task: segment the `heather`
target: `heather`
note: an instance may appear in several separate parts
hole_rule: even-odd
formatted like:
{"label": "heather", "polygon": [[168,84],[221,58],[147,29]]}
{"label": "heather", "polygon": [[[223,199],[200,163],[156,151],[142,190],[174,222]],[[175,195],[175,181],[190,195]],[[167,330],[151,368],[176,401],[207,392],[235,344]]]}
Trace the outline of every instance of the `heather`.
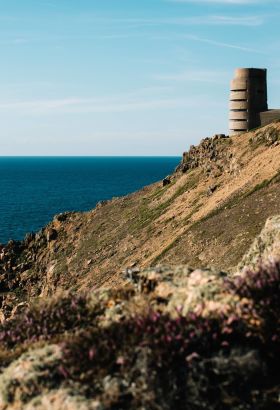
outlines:
{"label": "heather", "polygon": [[62,295],[44,303],[38,303],[28,308],[20,315],[15,317],[9,321],[5,322],[0,328],[0,342],[7,348],[12,348],[20,344],[35,342],[41,340],[48,340],[56,336],[79,330],[87,326],[93,325],[96,315],[100,314],[100,311],[96,305],[91,310],[89,307],[89,299],[85,294],[77,295],[70,293],[67,295]]}
{"label": "heather", "polygon": [[[208,270],[193,270],[184,266],[175,268],[165,267],[140,271],[136,269],[127,271],[128,282],[124,289],[95,291],[87,295],[68,294],[53,301],[30,307],[1,326],[1,349],[12,348],[16,353],[21,345],[21,351],[0,378],[0,398],[1,386],[5,386],[7,404],[14,405],[19,399],[26,406],[36,399],[40,402],[42,389],[55,396],[55,392],[71,391],[72,395],[82,397],[88,408],[107,409],[204,409],[277,409],[280,382],[278,373],[280,352],[279,310],[280,262],[273,262],[260,265],[256,271],[249,270],[236,277],[231,278],[222,273]],[[19,378],[18,372],[22,366],[32,366],[29,383]],[[176,299],[180,302],[177,306],[173,303]],[[40,358],[36,366],[36,357]]]}

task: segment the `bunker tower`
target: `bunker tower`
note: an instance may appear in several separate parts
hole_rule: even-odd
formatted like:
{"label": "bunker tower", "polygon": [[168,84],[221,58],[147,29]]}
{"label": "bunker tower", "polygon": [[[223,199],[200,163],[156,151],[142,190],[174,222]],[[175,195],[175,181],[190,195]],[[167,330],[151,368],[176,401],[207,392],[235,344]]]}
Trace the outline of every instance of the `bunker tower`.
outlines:
{"label": "bunker tower", "polygon": [[248,131],[261,125],[262,121],[261,114],[268,110],[267,97],[267,69],[247,68],[240,68],[235,70],[235,74],[234,78],[231,82],[230,95],[230,108],[229,127],[231,135]]}

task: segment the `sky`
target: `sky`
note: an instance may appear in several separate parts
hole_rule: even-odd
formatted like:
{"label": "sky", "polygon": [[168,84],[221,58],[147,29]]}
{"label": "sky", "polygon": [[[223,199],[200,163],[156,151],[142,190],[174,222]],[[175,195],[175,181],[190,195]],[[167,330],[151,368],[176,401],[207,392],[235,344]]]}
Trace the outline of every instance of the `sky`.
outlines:
{"label": "sky", "polygon": [[202,139],[217,133],[228,133],[228,113],[229,83],[236,67],[256,67],[268,69],[269,92],[269,107],[280,108],[280,47],[279,36],[280,0],[0,0],[0,156],[33,155],[89,155],[120,156],[135,155],[178,156]]}

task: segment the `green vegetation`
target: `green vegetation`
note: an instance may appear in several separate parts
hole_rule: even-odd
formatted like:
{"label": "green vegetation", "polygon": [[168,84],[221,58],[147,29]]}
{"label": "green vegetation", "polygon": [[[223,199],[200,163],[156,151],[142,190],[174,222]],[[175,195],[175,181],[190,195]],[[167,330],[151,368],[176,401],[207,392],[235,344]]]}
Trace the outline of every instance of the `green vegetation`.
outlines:
{"label": "green vegetation", "polygon": [[180,241],[181,237],[180,235],[179,237],[177,237],[166,247],[164,249],[156,258],[155,257],[151,263],[152,266],[156,266],[161,259],[172,249],[173,249],[176,244]]}
{"label": "green vegetation", "polygon": [[243,195],[243,198],[245,198],[262,189],[270,185],[270,184],[279,182],[280,178],[280,171],[270,179],[268,181],[267,179],[263,180],[260,184],[258,184],[253,188],[249,191]]}
{"label": "green vegetation", "polygon": [[188,173],[188,179],[186,183],[182,186],[178,188],[175,192],[169,199],[155,207],[151,207],[151,198],[154,199],[159,197],[163,195],[172,185],[162,188],[150,197],[144,199],[139,207],[138,215],[135,221],[132,225],[132,232],[136,232],[140,229],[148,225],[162,215],[173,203],[178,197],[182,195],[187,191],[195,187],[199,180],[200,174],[196,169]]}
{"label": "green vegetation", "polygon": [[[189,231],[193,230],[208,220],[220,214],[225,211],[233,208],[242,202],[242,200],[249,197],[255,193],[269,186],[274,183],[278,183],[280,180],[280,171],[275,175],[271,179],[263,181],[250,190],[246,192],[241,192],[235,195],[230,198],[224,203],[221,206],[217,207],[202,218],[188,226],[184,233],[172,241],[152,262],[153,265],[155,265],[161,261],[165,255],[179,243],[182,237],[182,236],[186,235]],[[188,222],[192,215],[196,213],[200,206],[198,203],[197,206],[193,208],[192,212],[187,216],[183,222],[184,224]],[[252,223],[253,234],[255,234],[255,225]]]}

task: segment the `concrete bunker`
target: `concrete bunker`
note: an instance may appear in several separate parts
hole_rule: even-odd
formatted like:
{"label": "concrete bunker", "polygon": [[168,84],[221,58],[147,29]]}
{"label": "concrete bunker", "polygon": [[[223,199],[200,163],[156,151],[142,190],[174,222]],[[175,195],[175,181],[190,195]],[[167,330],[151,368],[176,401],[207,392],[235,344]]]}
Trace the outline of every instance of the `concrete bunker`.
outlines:
{"label": "concrete bunker", "polygon": [[235,74],[230,86],[230,105],[229,126],[230,134],[232,135],[248,131],[263,125],[266,125],[275,120],[280,120],[280,110],[269,110],[267,100],[267,70],[258,68],[239,68],[235,70]]}

